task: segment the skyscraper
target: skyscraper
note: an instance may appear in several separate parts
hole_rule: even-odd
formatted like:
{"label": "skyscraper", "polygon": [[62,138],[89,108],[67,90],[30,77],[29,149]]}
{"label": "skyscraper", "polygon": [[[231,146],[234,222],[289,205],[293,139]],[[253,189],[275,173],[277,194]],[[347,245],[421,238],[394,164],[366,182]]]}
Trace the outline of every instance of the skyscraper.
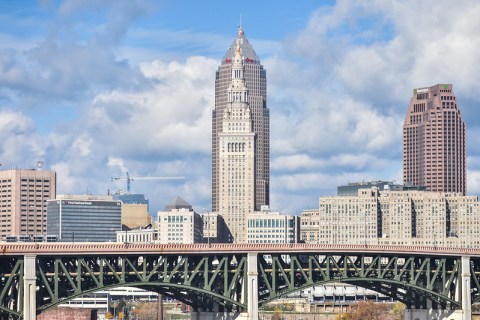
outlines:
{"label": "skyscraper", "polygon": [[255,140],[256,136],[253,130],[252,114],[248,101],[249,97],[244,75],[244,66],[241,54],[240,44],[237,46],[231,69],[232,79],[227,92],[227,105],[223,112],[223,124],[222,131],[218,133],[218,196],[219,212],[224,218],[230,232],[230,241],[237,242],[246,242],[246,215],[254,212],[255,188]]}
{"label": "skyscraper", "polygon": [[466,193],[466,176],[465,125],[462,119],[455,95],[452,94],[452,84],[438,84],[431,87],[413,89],[413,95],[410,102],[403,127],[403,179],[405,183],[409,183],[426,186],[428,191],[433,191]]}
{"label": "skyscraper", "polygon": [[[237,46],[239,46],[242,65],[242,74],[244,83],[248,91],[248,101],[243,101],[248,103],[254,138],[254,153],[253,196],[253,210],[260,210],[262,205],[269,205],[269,186],[270,182],[269,169],[269,111],[266,105],[267,88],[266,83],[266,72],[261,64],[259,59],[244,33],[243,28],[239,26],[237,34],[232,44],[227,51],[221,64],[216,72],[215,89],[215,108],[212,113],[212,211],[221,212],[220,201],[220,164],[219,160],[220,152],[220,133],[224,132],[224,111],[231,102],[229,98],[230,88],[234,74],[232,70],[235,60]],[[224,186],[227,190],[230,186]]]}
{"label": "skyscraper", "polygon": [[56,195],[56,173],[51,171],[14,169],[1,171],[0,172],[1,212],[0,217],[0,240],[4,240],[9,235],[27,235],[31,236],[40,235],[46,235],[47,212],[46,207],[46,201],[50,199],[54,199]]}

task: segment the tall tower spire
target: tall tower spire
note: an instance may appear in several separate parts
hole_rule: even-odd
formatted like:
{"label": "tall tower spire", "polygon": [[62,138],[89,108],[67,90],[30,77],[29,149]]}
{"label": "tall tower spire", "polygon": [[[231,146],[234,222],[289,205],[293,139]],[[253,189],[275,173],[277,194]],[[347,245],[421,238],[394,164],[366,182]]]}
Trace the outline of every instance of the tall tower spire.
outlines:
{"label": "tall tower spire", "polygon": [[231,241],[238,242],[246,242],[246,234],[245,229],[246,215],[255,211],[260,211],[261,205],[269,205],[269,111],[266,105],[266,73],[259,59],[244,33],[242,25],[237,29],[237,34],[232,44],[227,51],[216,73],[215,92],[215,108],[212,113],[212,210],[218,212],[223,215],[231,234]]}

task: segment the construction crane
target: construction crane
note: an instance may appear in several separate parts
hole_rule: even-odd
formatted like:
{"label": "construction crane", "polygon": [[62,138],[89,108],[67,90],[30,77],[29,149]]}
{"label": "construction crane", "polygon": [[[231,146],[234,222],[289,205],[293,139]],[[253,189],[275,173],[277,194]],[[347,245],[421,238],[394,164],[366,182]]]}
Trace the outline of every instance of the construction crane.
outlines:
{"label": "construction crane", "polygon": [[178,180],[185,179],[185,177],[181,176],[156,176],[136,177],[130,177],[129,172],[126,172],[126,177],[113,177],[112,176],[111,181],[124,180],[126,180],[127,184],[127,192],[130,193],[130,191],[131,181],[138,180]]}

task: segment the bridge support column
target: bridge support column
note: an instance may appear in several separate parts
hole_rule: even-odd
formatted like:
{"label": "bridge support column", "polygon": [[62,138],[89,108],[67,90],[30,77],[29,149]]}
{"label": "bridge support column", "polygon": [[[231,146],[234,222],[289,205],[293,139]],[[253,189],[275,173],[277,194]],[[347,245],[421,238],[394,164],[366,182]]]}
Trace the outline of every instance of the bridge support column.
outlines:
{"label": "bridge support column", "polygon": [[462,269],[461,280],[462,300],[463,320],[471,320],[472,307],[471,304],[471,287],[470,258],[467,256],[463,256],[461,262]]}
{"label": "bridge support column", "polygon": [[23,310],[23,320],[36,320],[36,255],[25,255],[24,258],[24,279],[23,277],[24,285]]}
{"label": "bridge support column", "polygon": [[447,310],[431,309],[431,301],[427,301],[427,309],[405,309],[405,320],[426,320],[439,319],[458,320],[472,320],[471,295],[471,283],[470,262],[470,258],[467,256],[461,258],[461,274],[460,285],[455,297],[457,301],[461,299],[462,303],[462,310]]}
{"label": "bridge support column", "polygon": [[258,253],[248,253],[247,260],[247,286],[248,308],[248,320],[258,320],[258,270],[257,266],[258,260]]}

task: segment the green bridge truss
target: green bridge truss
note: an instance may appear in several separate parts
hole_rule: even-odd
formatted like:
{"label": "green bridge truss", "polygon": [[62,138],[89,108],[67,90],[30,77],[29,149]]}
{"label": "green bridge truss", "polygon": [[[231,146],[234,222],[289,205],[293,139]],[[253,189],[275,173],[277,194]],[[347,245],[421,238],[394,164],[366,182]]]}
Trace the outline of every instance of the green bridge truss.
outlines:
{"label": "green bridge truss", "polygon": [[[121,286],[133,286],[153,291],[186,303],[196,310],[212,310],[214,303],[221,305],[224,311],[245,311],[247,307],[247,254],[198,254],[178,255],[130,255],[36,256],[36,300],[37,312],[90,292]],[[295,253],[273,254],[260,253],[257,258],[259,306],[301,289],[331,282],[347,283],[374,290],[403,302],[410,308],[425,308],[428,299],[438,307],[445,309],[461,309],[461,299],[458,294],[461,284],[461,257],[381,254],[339,253],[332,254]],[[23,294],[24,256],[0,256],[0,319],[22,319]],[[480,258],[470,258],[471,288],[472,303],[480,301]]]}

